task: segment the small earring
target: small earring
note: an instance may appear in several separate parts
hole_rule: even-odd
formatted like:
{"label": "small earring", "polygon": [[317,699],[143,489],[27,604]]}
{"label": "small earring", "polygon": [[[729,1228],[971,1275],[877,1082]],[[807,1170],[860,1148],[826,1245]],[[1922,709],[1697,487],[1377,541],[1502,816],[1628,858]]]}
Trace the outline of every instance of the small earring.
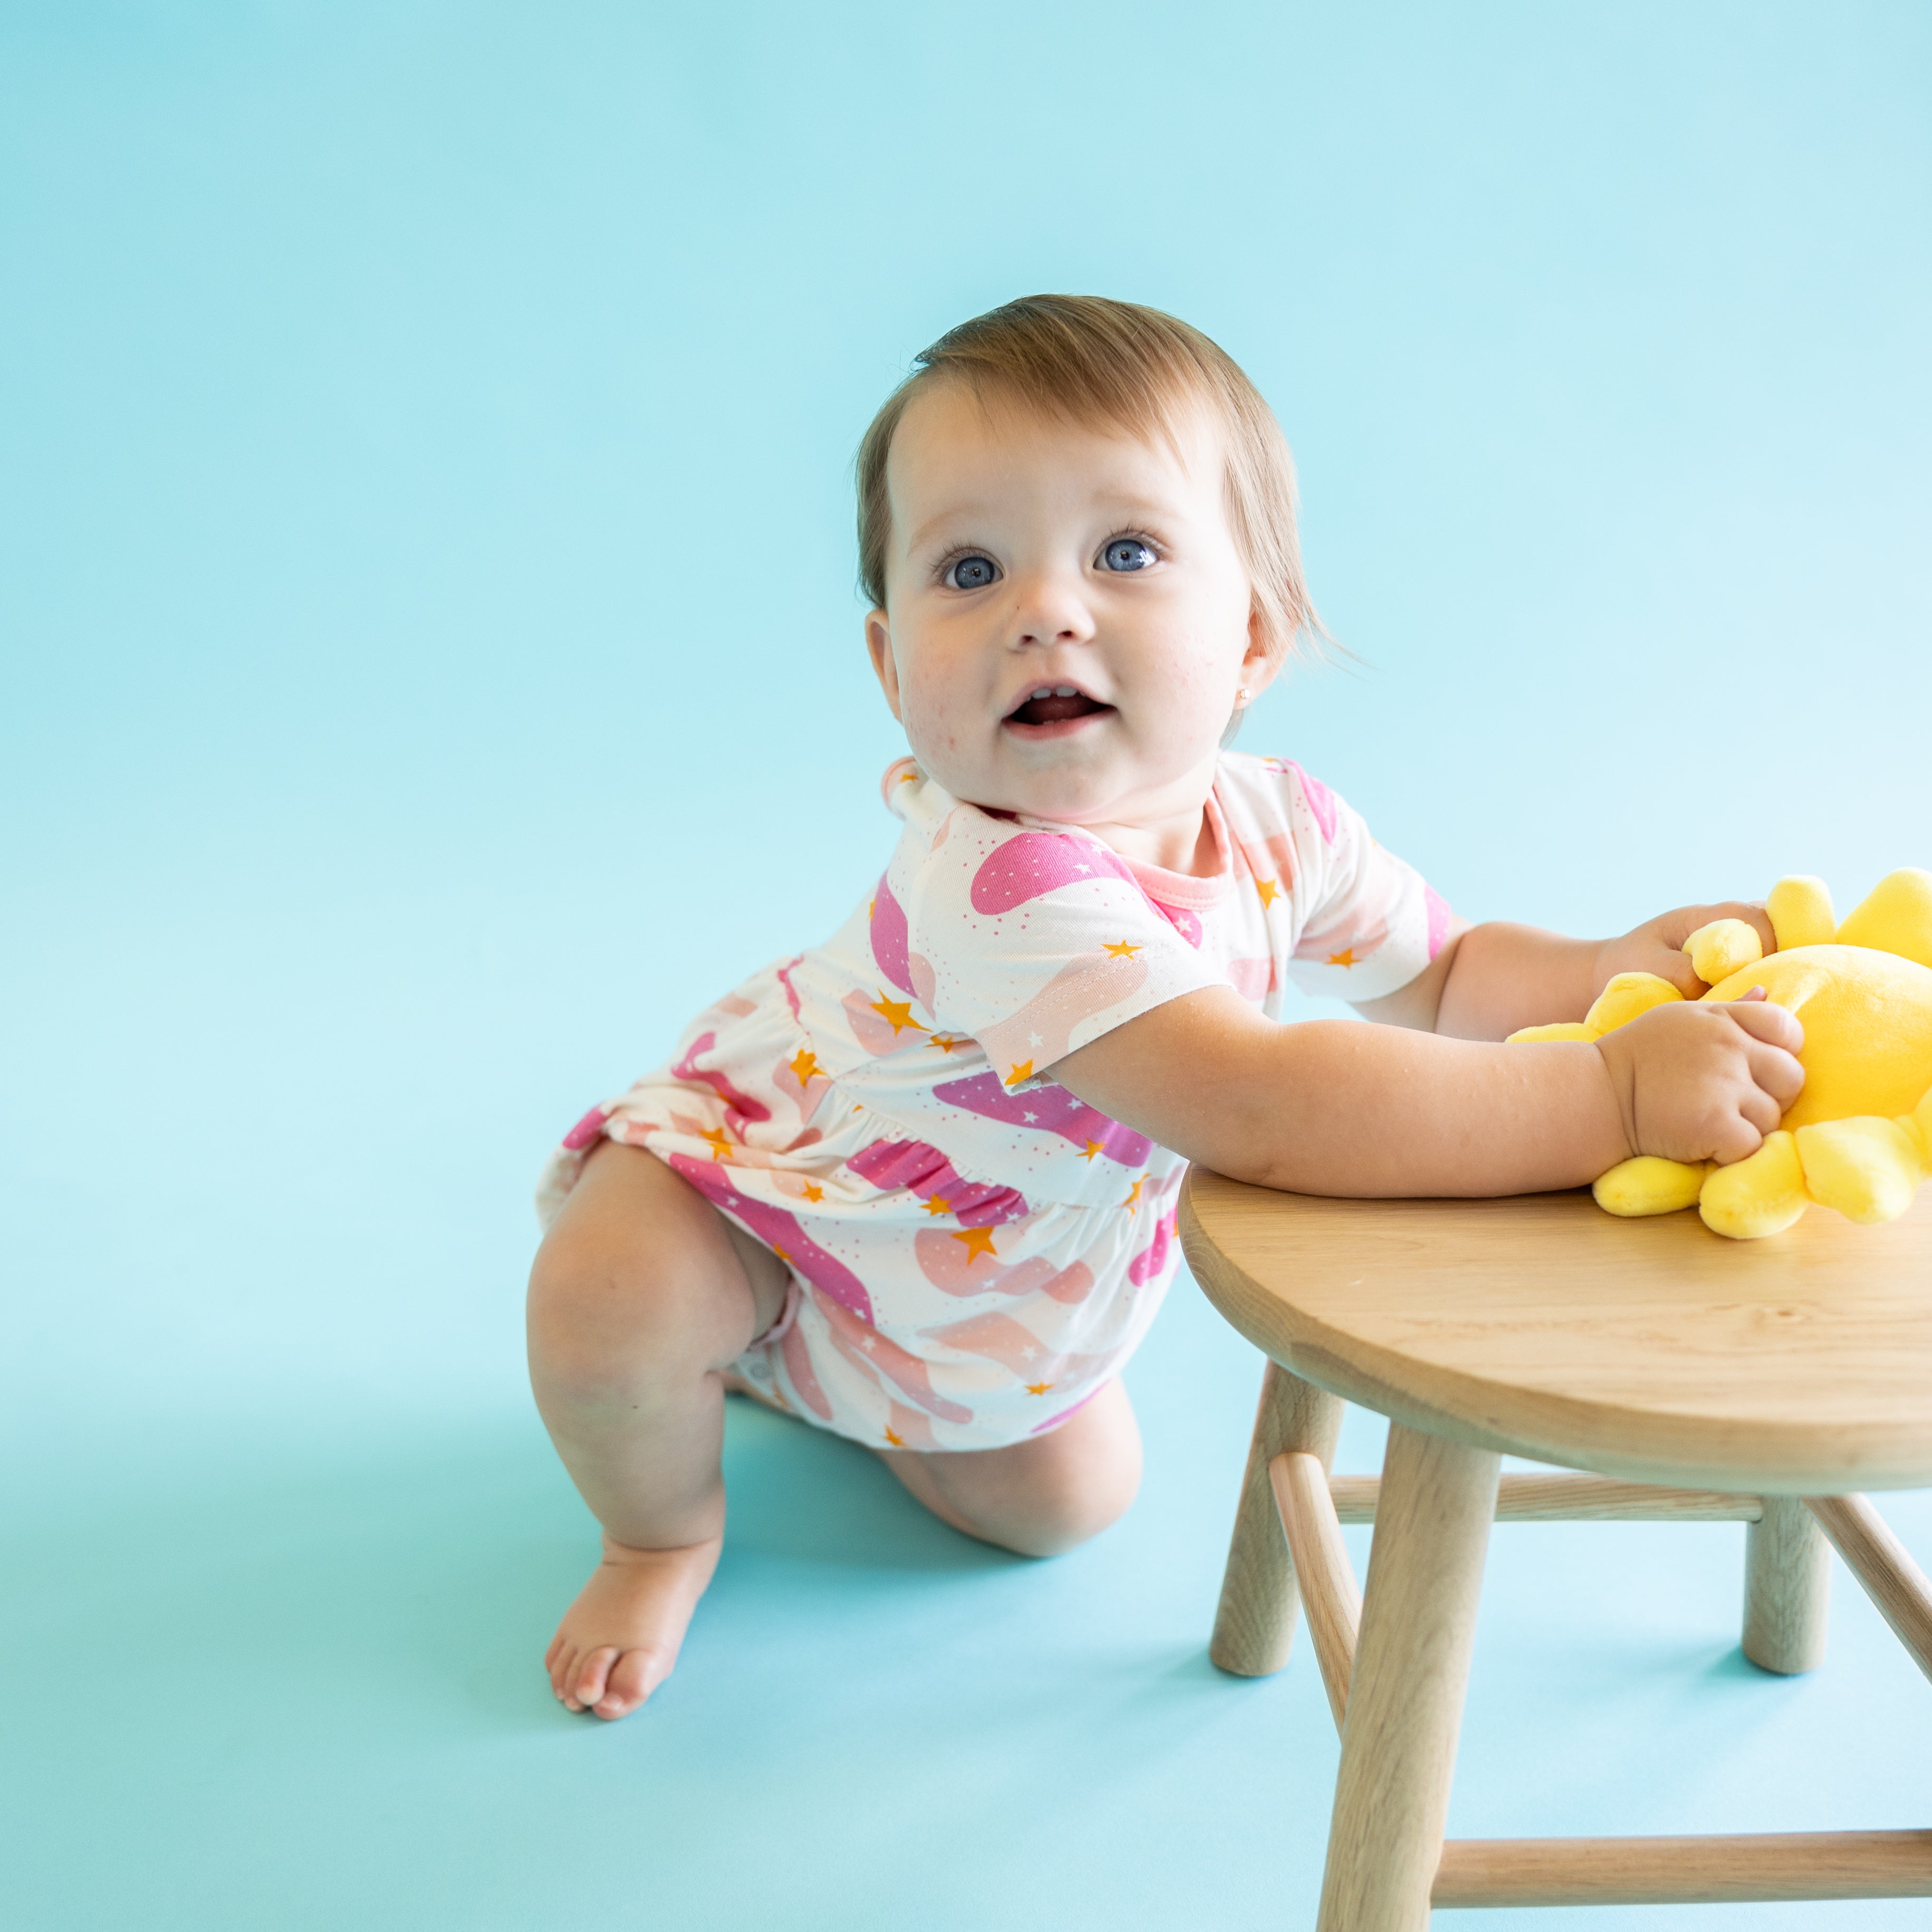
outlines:
{"label": "small earring", "polygon": [[1244,706],[1250,702],[1250,693],[1248,687],[1244,686],[1238,688],[1237,695],[1238,707]]}

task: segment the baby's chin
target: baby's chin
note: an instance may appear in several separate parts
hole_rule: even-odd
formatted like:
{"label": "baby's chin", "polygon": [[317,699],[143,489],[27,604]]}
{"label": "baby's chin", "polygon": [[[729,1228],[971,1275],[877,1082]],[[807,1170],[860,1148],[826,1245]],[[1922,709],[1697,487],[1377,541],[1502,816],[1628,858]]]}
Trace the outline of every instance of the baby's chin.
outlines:
{"label": "baby's chin", "polygon": [[925,756],[915,746],[914,754],[922,767],[952,795],[986,810],[1070,825],[1109,822],[1133,814],[1138,806],[1171,784],[1172,774],[1140,770],[1136,761],[1118,754],[1038,756],[1038,747],[1024,747],[1022,756],[971,761]]}

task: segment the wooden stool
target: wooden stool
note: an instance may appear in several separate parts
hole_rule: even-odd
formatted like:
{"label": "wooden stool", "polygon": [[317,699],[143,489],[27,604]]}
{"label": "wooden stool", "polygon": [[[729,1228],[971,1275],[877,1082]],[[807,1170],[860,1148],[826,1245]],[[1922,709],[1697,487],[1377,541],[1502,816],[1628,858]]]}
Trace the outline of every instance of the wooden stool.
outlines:
{"label": "wooden stool", "polygon": [[[1327,1200],[1286,1195],[1193,1171],[1180,1216],[1188,1262],[1214,1306],[1269,1358],[1210,1654],[1223,1670],[1257,1676],[1282,1667],[1301,1604],[1342,1743],[1318,1924],[1322,1932],[1413,1932],[1441,1906],[1784,1900],[1932,1894],[1932,1829],[1712,1837],[1444,1842],[1443,1833],[1488,1534],[1492,1520],[1658,1519],[1747,1521],[1744,1654],[1769,1671],[1802,1672],[1822,1660],[1830,1540],[1921,1668],[1932,1676],[1932,1587],[1859,1490],[1932,1486],[1932,1189],[1899,1221],[1864,1228],[1817,1208],[1781,1237],[1738,1244],[1712,1235],[1690,1213],[1634,1222],[1611,1219],[1581,1193],[1478,1202]],[[1328,1474],[1344,1400],[1375,1408],[1392,1423],[1382,1478]],[[1359,1598],[1339,1524],[1376,1523],[1366,1596]],[[1590,1473],[1498,1475],[1504,1452]]]}

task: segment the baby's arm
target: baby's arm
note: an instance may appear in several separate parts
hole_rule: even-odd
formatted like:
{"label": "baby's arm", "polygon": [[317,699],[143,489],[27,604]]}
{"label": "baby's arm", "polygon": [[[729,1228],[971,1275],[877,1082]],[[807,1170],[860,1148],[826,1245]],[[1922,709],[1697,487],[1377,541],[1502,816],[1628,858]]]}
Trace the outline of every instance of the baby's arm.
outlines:
{"label": "baby's arm", "polygon": [[[1654,1009],[1599,1042],[1498,1045],[1350,1022],[1316,1021],[1288,1027],[1265,1019],[1232,988],[1214,987],[1171,1000],[1064,1057],[1052,1072],[1080,1098],[1189,1157],[1237,1178],[1303,1192],[1344,1196],[1494,1196],[1581,1186],[1637,1152],[1684,1160],[1736,1160],[1754,1151],[1802,1087],[1802,1030],[1792,1014],[1764,1002],[1714,1006],[1678,1001]],[[1445,1003],[1454,967],[1438,982]]]}
{"label": "baby's arm", "polygon": [[1644,970],[1670,981],[1688,999],[1706,991],[1682,946],[1699,927],[1719,920],[1737,919],[1754,926],[1767,953],[1776,946],[1772,928],[1762,907],[1733,902],[1679,908],[1652,920],[1618,938],[1603,941],[1576,940],[1532,927],[1498,922],[1472,928],[1459,922],[1436,962],[1408,986],[1382,999],[1360,1003],[1357,1010],[1370,1020],[1470,1040],[1500,1040],[1521,1028],[1560,1021],[1580,1021],[1609,980],[1619,973]]}

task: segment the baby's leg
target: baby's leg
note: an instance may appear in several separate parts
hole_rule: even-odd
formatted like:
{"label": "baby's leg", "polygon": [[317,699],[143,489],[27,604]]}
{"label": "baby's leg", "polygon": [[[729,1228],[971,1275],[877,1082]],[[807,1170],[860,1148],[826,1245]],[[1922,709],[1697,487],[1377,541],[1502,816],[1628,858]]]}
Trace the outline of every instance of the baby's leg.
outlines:
{"label": "baby's leg", "polygon": [[594,1154],[542,1246],[531,1274],[528,1339],[533,1391],[554,1443],[604,1532],[604,1558],[560,1624],[545,1660],[555,1694],[569,1707],[614,1719],[639,1706],[671,1670],[691,1615],[715,1568],[722,1543],[725,1504],[720,1468],[724,1369],[780,1315],[787,1286],[784,1267],[655,1156],[636,1148],[607,1142]]}
{"label": "baby's leg", "polygon": [[999,1449],[938,1454],[884,1450],[878,1452],[912,1495],[950,1526],[979,1538],[1025,1555],[1042,1556],[1059,1554],[1089,1539],[1118,1518],[1133,1501],[1141,1475],[1142,1450],[1136,1420],[1123,1386],[1111,1382],[1062,1426],[1046,1436]]}

